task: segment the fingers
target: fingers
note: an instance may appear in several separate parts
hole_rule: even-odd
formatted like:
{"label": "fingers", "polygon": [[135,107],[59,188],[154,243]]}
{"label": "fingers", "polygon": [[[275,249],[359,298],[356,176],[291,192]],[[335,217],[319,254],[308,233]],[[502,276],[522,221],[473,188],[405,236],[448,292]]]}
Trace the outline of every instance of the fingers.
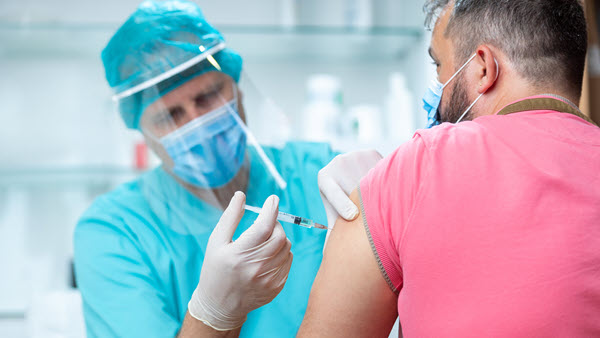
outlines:
{"label": "fingers", "polygon": [[248,241],[246,239],[242,240],[238,239],[235,244],[241,254],[245,256],[246,261],[252,263],[268,261],[278,254],[286,244],[288,240],[280,223],[276,222],[277,223],[273,230],[271,237],[265,241],[257,245],[251,246],[247,245]]}
{"label": "fingers", "polygon": [[350,199],[347,193],[330,177],[320,177],[319,182],[319,186],[322,196],[323,201],[327,200],[340,216],[348,221],[351,221],[357,218],[359,212],[356,206]]}
{"label": "fingers", "polygon": [[264,283],[264,287],[268,287],[278,289],[277,293],[282,289],[284,285],[287,280],[293,261],[293,253],[290,251],[282,255],[279,264],[269,269],[265,272],[260,275]]}
{"label": "fingers", "polygon": [[293,257],[291,250],[291,241],[286,237],[282,226],[278,223],[264,248],[261,248],[262,251],[261,256],[266,257],[266,261],[260,272],[259,277],[264,278],[267,283],[277,283],[277,287],[283,286],[290,270]]}
{"label": "fingers", "polygon": [[265,263],[261,269],[260,276],[267,275],[283,266],[291,252],[291,242],[286,238],[282,241],[283,245],[279,247],[278,251],[270,255],[265,256],[269,258],[265,260]]}
{"label": "fingers", "polygon": [[244,208],[246,197],[244,193],[238,191],[235,193],[228,206],[223,213],[211,235],[211,240],[214,241],[225,244],[230,243],[240,221],[244,213]]}
{"label": "fingers", "polygon": [[374,150],[366,150],[368,151],[364,151],[364,160],[365,164],[369,165],[370,169],[372,167],[380,161],[383,157],[378,151]]}
{"label": "fingers", "polygon": [[279,282],[279,292],[283,288],[288,278],[292,263],[293,263],[293,256],[292,252],[289,252],[286,262],[281,266],[274,276],[274,280]]}
{"label": "fingers", "polygon": [[[260,213],[253,225],[242,234],[236,242],[239,245],[245,248],[253,248],[262,244],[270,238],[274,230],[278,224],[282,231],[281,225],[277,221],[279,197],[272,195],[266,200]],[[284,238],[285,234],[283,234]]]}
{"label": "fingers", "polygon": [[293,254],[290,252],[288,252],[285,257],[285,261],[277,267],[269,271],[261,277],[262,283],[261,289],[265,290],[269,290],[269,301],[275,298],[283,289],[288,278],[291,267],[293,260]]}

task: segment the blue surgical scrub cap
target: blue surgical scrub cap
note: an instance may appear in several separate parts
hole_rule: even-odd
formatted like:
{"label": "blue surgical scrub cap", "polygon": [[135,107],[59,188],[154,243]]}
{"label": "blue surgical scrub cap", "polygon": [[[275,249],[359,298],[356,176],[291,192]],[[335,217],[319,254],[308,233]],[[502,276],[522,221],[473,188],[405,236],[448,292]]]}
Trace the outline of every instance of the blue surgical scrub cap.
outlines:
{"label": "blue surgical scrub cap", "polygon": [[[150,1],[143,2],[113,36],[101,54],[107,80],[111,88],[118,94],[159,76],[189,61],[214,47],[224,43],[224,37],[205,20],[201,10],[195,3],[177,0],[171,1]],[[161,81],[150,90],[143,90],[119,99],[119,111],[127,127],[138,130],[141,116],[147,107],[162,96],[186,82],[209,71],[220,71],[209,62],[200,62],[169,78]],[[224,48],[213,55],[221,71],[238,82],[240,77],[242,62],[241,57],[231,49]]]}

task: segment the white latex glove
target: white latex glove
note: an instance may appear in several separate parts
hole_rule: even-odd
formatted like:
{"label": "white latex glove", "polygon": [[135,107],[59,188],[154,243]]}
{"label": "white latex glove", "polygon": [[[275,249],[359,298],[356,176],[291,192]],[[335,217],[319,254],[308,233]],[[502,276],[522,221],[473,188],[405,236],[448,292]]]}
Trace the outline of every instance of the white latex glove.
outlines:
{"label": "white latex glove", "polygon": [[357,151],[339,155],[334,158],[326,167],[319,171],[318,182],[322,200],[325,207],[329,229],[326,238],[326,243],[333,227],[339,216],[348,221],[354,220],[358,216],[359,211],[355,204],[350,200],[349,196],[353,190],[357,187],[362,177],[382,159],[382,155],[374,150],[369,150],[365,151]]}
{"label": "white latex glove", "polygon": [[265,202],[261,212],[253,225],[244,232],[236,241],[232,243],[232,237],[244,213],[245,195],[237,191],[210,237],[198,285],[188,305],[190,315],[216,330],[221,331],[233,330],[242,326],[249,312],[272,301],[284,286],[292,263],[291,243],[287,238],[281,224],[276,220],[279,200],[277,196],[270,196]]}

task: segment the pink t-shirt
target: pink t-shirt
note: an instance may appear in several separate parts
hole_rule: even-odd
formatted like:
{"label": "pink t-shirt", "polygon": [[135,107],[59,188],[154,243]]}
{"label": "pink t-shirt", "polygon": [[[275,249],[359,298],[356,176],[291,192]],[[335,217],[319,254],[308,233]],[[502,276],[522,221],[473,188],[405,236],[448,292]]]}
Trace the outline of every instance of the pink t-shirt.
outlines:
{"label": "pink t-shirt", "polygon": [[429,130],[419,130],[412,139],[378,164],[360,183],[362,211],[369,238],[385,279],[398,296],[398,311],[404,337],[600,337],[600,129],[574,115],[549,111],[529,111],[504,116],[494,115],[455,125],[447,123]]}

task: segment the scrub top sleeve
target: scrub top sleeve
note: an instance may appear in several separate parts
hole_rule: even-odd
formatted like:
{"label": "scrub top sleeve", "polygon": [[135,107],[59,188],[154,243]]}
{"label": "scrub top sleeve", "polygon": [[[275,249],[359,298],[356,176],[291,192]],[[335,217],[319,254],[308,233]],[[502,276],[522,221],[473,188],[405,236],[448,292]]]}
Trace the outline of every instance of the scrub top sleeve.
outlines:
{"label": "scrub top sleeve", "polygon": [[136,246],[135,239],[121,227],[107,221],[87,219],[80,222],[75,230],[74,241],[76,279],[82,295],[86,327],[88,337],[174,337],[179,330],[180,324],[175,315],[175,310],[168,308],[172,301],[167,300],[160,286],[156,281],[152,270],[144,258],[143,252]]}
{"label": "scrub top sleeve", "polygon": [[426,147],[421,137],[417,134],[412,140],[402,145],[396,150],[377,164],[360,182],[359,187],[360,206],[364,224],[373,251],[386,282],[395,293],[399,293],[402,287],[402,269],[401,248],[413,208],[417,201],[426,159]]}

